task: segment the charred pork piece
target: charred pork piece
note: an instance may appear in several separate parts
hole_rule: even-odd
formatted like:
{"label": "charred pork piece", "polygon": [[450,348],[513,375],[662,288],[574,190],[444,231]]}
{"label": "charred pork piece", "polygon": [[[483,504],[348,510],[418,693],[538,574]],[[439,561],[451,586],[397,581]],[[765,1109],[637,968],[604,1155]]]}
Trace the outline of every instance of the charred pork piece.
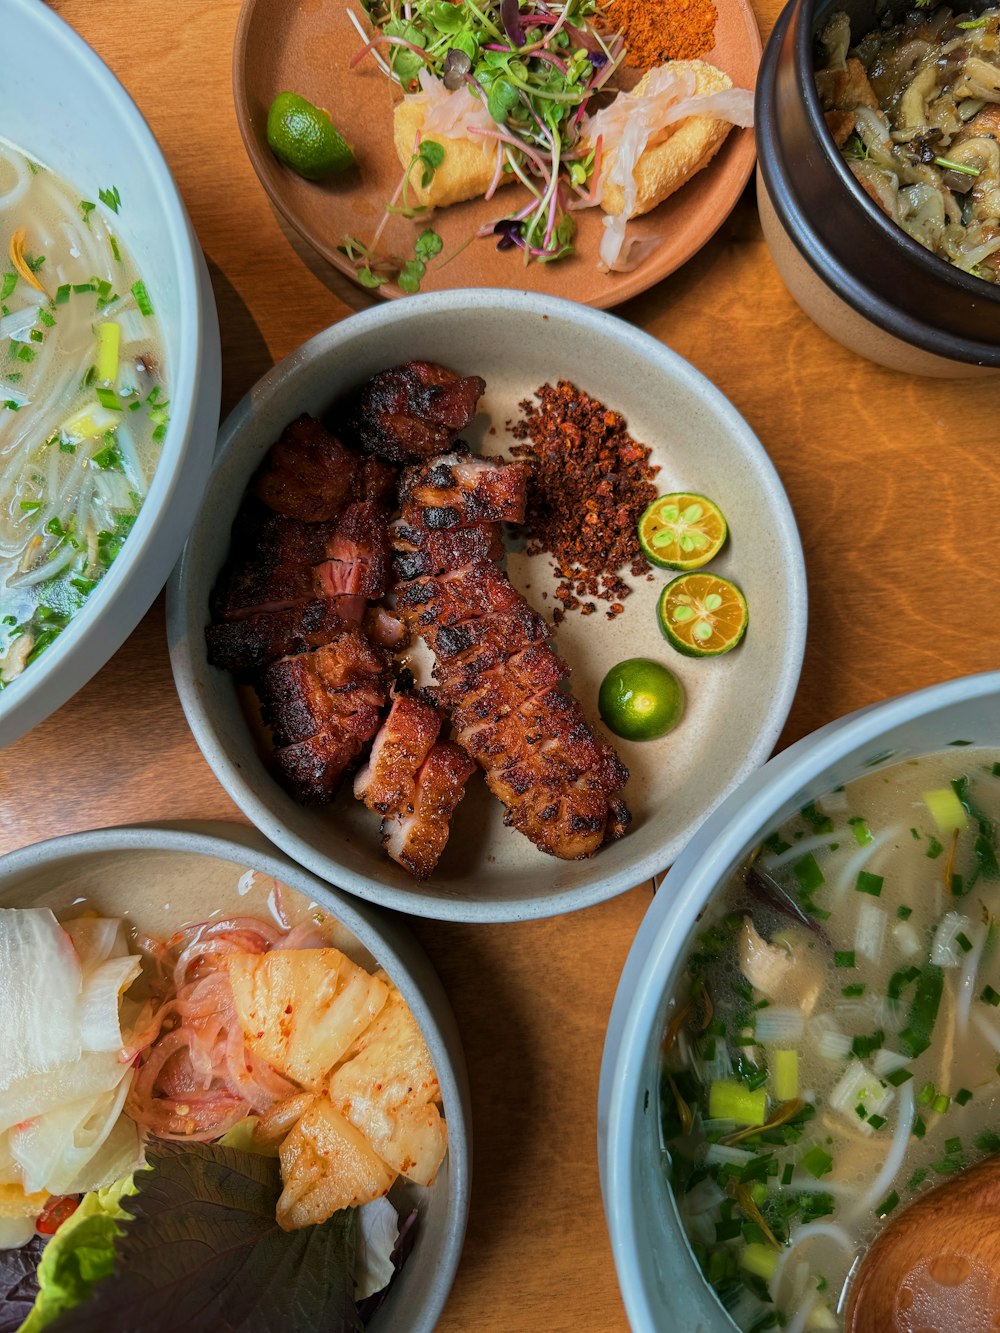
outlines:
{"label": "charred pork piece", "polygon": [[438,736],[441,725],[441,716],[438,711],[411,695],[399,695],[394,700],[390,711],[373,743],[367,764],[357,772],[354,782],[354,794],[371,810],[381,815],[396,815],[412,807],[416,777]]}
{"label": "charred pork piece", "polygon": [[493,561],[477,560],[460,569],[439,575],[398,584],[396,589],[397,609],[418,630],[425,626],[453,626],[488,613],[510,611],[518,608],[523,600],[513,588],[500,568]]}
{"label": "charred pork piece", "polygon": [[401,519],[389,526],[394,551],[393,564],[396,578],[401,581],[425,575],[437,575],[461,568],[474,560],[487,559],[497,561],[504,556],[503,540],[498,524],[482,522],[442,531],[412,528]]}
{"label": "charred pork piece", "polygon": [[485,390],[485,381],[477,376],[461,377],[447,368],[429,362],[415,361],[377,373],[360,390],[349,423],[349,432],[364,451],[395,464],[426,458],[447,450],[474,418],[479,400]]}
{"label": "charred pork piece", "polygon": [[220,621],[205,627],[209,663],[235,673],[246,679],[257,670],[282,657],[299,654],[327,643],[340,631],[360,621],[366,603],[363,597],[337,597],[323,600],[315,600],[278,610],[253,612],[231,621]]}
{"label": "charred pork piece", "polygon": [[382,842],[390,857],[419,878],[426,878],[436,865],[449,837],[451,815],[463,794],[465,783],[477,765],[453,743],[437,741],[442,719],[438,711],[412,695],[398,695],[374,742],[367,765],[356,774],[354,792],[370,809],[382,815]]}
{"label": "charred pork piece", "polygon": [[371,644],[359,628],[343,630],[332,642],[307,653],[281,659],[262,670],[257,684],[262,720],[272,729],[275,751],[272,759],[279,778],[297,800],[315,803],[332,799],[347,768],[359,757],[363,746],[377,734],[388,691],[388,670],[384,655]]}
{"label": "charred pork piece", "polygon": [[435,530],[446,530],[484,522],[523,522],[527,498],[527,471],[523,463],[509,463],[503,460],[451,453],[433,458],[423,465],[407,468],[402,475],[399,491],[404,523],[414,527]]}
{"label": "charred pork piece", "polygon": [[315,419],[304,414],[288,425],[275,445],[271,448],[253,482],[253,492],[270,508],[280,514],[307,522],[323,522],[337,517],[351,497],[352,483],[360,460]]}
{"label": "charred pork piece", "polygon": [[407,628],[401,620],[383,607],[378,605],[369,607],[364,619],[364,629],[369,638],[378,645],[392,651],[399,651],[409,645],[411,636]]}
{"label": "charred pork piece", "polygon": [[[414,573],[395,587],[400,617],[425,640],[435,655],[435,698],[450,710],[457,743],[483,768],[488,786],[506,807],[505,821],[530,838],[541,850],[567,860],[589,856],[627,827],[628,811],[617,795],[629,776],[612,749],[593,734],[577,700],[563,688],[568,668],[547,646],[548,626],[511,585],[494,561],[475,555],[439,574]],[[464,531],[463,522],[478,524],[515,516],[523,499],[523,477],[510,465],[448,455],[407,470],[402,479],[403,519],[393,529],[396,574],[409,571],[425,545],[413,533],[444,535]]]}
{"label": "charred pork piece", "polygon": [[411,807],[394,817],[387,817],[382,823],[382,841],[387,854],[417,878],[426,879],[436,866],[447,842],[452,814],[464,794],[465,785],[477,765],[460,746],[448,741],[435,743],[416,776]]}

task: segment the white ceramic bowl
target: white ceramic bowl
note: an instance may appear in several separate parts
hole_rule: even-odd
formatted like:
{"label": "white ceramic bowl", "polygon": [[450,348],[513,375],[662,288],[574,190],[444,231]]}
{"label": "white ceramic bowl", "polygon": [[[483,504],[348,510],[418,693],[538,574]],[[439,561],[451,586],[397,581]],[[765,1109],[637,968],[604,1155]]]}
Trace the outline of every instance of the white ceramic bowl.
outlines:
{"label": "white ceramic bowl", "polygon": [[335,936],[337,945],[362,965],[384,967],[403,994],[427,1042],[439,1078],[449,1138],[448,1154],[431,1188],[402,1187],[408,1204],[419,1210],[414,1247],[384,1304],[367,1326],[368,1333],[430,1333],[444,1307],[461,1254],[469,1203],[471,1159],[471,1116],[467,1078],[458,1029],[440,981],[421,947],[403,923],[378,909],[339,894],[275,852],[256,831],[238,825],[192,826],[182,827],[133,826],[96,830],[45,841],[0,858],[0,906],[48,905],[58,913],[85,899],[102,913],[123,916],[152,933],[217,914],[264,910],[266,889],[253,889],[243,897],[236,886],[246,867],[277,880],[333,916],[343,929]]}
{"label": "white ceramic bowl", "polygon": [[[366,311],[320,333],[265,376],[224,423],[216,468],[168,594],[168,629],[173,670],[185,712],[204,755],[237,805],[268,837],[309,869],[343,888],[393,908],[433,917],[472,920],[518,920],[581,908],[634,886],[669,864],[707,813],[770,753],[785,718],[798,680],[806,627],[806,593],[801,548],[788,502],[768,457],[741,417],[705,378],[660,343],[613,316],[553,298],[495,289],[426,294]],[[504,427],[538,386],[564,377],[623,414],[634,437],[653,447],[661,491],[689,489],[715,497],[729,520],[732,539],[711,569],[737,580],[749,600],[751,624],[745,641],[727,657],[697,661],[677,655],[659,634],[654,605],[667,573],[639,581],[618,619],[569,613],[556,634],[556,646],[572,668],[573,689],[596,726],[598,684],[616,662],[636,655],[657,658],[677,672],[687,689],[688,709],[678,729],[659,742],[613,742],[633,775],[625,794],[635,818],[628,835],[585,862],[562,862],[546,856],[502,822],[503,809],[476,776],[456,813],[449,845],[433,877],[419,885],[380,851],[377,819],[344,789],[332,807],[300,806],[271,778],[230,676],[207,664],[204,634],[211,588],[226,558],[232,521],[250,477],[286,423],[304,411],[321,415],[343,394],[376,371],[416,356],[484,376],[488,388],[468,440],[488,453],[510,446]],[[511,579],[543,613],[555,606],[555,582],[547,556],[510,555]]]}
{"label": "white ceramic bowl", "polygon": [[675,1329],[690,1333],[731,1330],[734,1326],[699,1273],[664,1177],[657,1123],[661,1042],[666,1011],[696,919],[716,889],[725,882],[761,838],[809,801],[861,775],[877,756],[901,759],[938,750],[959,738],[1000,746],[1000,671],[954,680],[874,706],[835,721],[793,745],[756,772],[702,825],[668,875],[645,916],[623,970],[609,1022],[600,1079],[598,1125],[602,1193],[620,1285],[631,1326],[638,1333]]}
{"label": "white ceramic bowl", "polygon": [[134,528],[110,570],[64,633],[0,695],[0,747],[13,741],[69,699],[116,651],[159,593],[183,543],[192,513],[210,468],[218,421],[221,382],[219,336],[215,306],[205,264],[175,183],[153,135],[126,91],[90,47],[46,5],[36,0],[3,0],[3,26],[6,48],[13,55],[4,66],[2,135],[74,184],[85,198],[96,198],[97,189],[117,185],[123,203],[116,227],[142,274],[157,314],[165,346],[171,418],[156,474]]}

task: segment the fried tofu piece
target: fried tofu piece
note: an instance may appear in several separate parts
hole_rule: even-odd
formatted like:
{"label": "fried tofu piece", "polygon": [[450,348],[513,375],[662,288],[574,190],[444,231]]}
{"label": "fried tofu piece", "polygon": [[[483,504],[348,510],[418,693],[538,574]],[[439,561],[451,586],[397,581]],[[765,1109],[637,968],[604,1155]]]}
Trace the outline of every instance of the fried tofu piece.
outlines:
{"label": "fried tofu piece", "polygon": [[388,985],[388,997],[379,1015],[360,1036],[329,1080],[330,1105],[367,1138],[381,1159],[403,1175],[423,1185],[431,1185],[447,1149],[447,1129],[436,1104],[441,1091],[429,1051],[407,1003],[382,970],[376,975]]}
{"label": "fried tofu piece", "polygon": [[[659,136],[645,149],[635,166],[633,174],[637,187],[636,204],[629,216],[638,216],[652,210],[704,168],[721,147],[732,126],[729,122],[710,116],[692,116],[667,127],[663,136]],[[695,91],[699,96],[732,88],[732,81],[726,73],[703,61],[675,62],[690,68],[695,75]],[[624,210],[624,192],[621,186],[605,178],[601,207],[605,213],[617,216]],[[649,78],[647,73],[634,90],[635,95],[641,95]],[[604,170],[610,167],[610,159]]]}
{"label": "fried tofu piece", "polygon": [[852,111],[861,105],[876,111],[880,110],[878,100],[863,66],[857,57],[852,56],[847,58],[844,69],[816,71],[816,85],[824,108],[829,110]]}
{"label": "fried tofu piece", "polygon": [[[421,133],[427,106],[419,97],[409,97],[395,107],[393,129],[395,147],[401,164],[404,168],[411,162],[419,134],[421,141],[438,143],[444,150],[444,159],[426,188],[422,184],[419,164],[411,174],[408,189],[411,200],[422,206],[430,208],[442,207],[484,195],[492,182],[496,171],[497,151],[494,141],[484,136],[481,142]],[[500,183],[505,184],[517,178],[509,173],[500,177]]]}
{"label": "fried tofu piece", "polygon": [[358,967],[336,948],[293,950],[273,950],[262,955],[235,953],[225,959],[246,1044],[253,1054],[289,1079],[312,1092],[321,1090],[330,1071],[381,1010],[389,993],[385,982]]}
{"label": "fried tofu piece", "polygon": [[854,131],[857,123],[857,117],[853,111],[843,111],[835,110],[824,112],[824,118],[838,148],[842,147]]}
{"label": "fried tofu piece", "polygon": [[325,1097],[317,1097],[296,1123],[281,1145],[279,1152],[283,1189],[276,1208],[276,1218],[282,1229],[289,1230],[322,1223],[340,1209],[362,1205],[387,1194],[396,1177],[396,1172],[378,1157],[362,1133],[334,1109]]}

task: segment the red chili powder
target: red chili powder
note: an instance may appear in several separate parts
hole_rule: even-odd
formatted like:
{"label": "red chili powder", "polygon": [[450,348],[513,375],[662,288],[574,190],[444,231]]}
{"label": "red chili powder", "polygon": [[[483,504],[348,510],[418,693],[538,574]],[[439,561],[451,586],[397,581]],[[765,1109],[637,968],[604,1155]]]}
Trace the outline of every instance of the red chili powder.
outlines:
{"label": "red chili powder", "polygon": [[519,404],[523,417],[511,428],[516,439],[530,442],[514,446],[510,452],[529,463],[529,482],[526,520],[528,555],[551,553],[559,582],[555,595],[560,603],[552,618],[559,624],[567,610],[579,609],[586,616],[598,610],[595,599],[611,603],[606,615],[610,620],[619,614],[632,590],[619,573],[626,568],[636,577],[650,570],[639,546],[636,529],[638,517],[658,493],[652,481],[659,469],[649,464],[650,449],[629,436],[624,418],[569,382],[560,380],[555,387],[547,383],[536,390],[537,403],[526,399]]}

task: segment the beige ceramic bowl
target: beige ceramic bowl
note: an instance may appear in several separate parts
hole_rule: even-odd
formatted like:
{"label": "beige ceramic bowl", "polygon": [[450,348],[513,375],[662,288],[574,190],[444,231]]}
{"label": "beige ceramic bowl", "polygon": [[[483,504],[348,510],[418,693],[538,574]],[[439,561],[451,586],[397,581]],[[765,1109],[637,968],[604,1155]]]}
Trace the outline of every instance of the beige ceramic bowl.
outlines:
{"label": "beige ceramic bowl", "polygon": [[45,841],[0,858],[0,907],[49,906],[58,915],[78,915],[89,907],[104,915],[121,916],[144,932],[164,937],[182,924],[233,915],[272,916],[278,883],[282,909],[293,922],[316,908],[337,922],[331,941],[362,967],[383,966],[404,996],[428,1044],[441,1086],[443,1110],[448,1125],[449,1151],[433,1185],[425,1189],[402,1182],[394,1186],[391,1198],[401,1212],[418,1209],[414,1247],[384,1303],[367,1326],[367,1333],[431,1333],[448,1296],[461,1253],[469,1204],[471,1157],[471,1111],[465,1065],[456,1023],[441,985],[424,952],[404,924],[373,907],[336,894],[268,846],[256,831],[233,825],[184,827],[131,826],[96,830]]}
{"label": "beige ceramic bowl", "polygon": [[[806,627],[806,589],[801,549],[791,510],[768,456],[738,413],[704,377],[660,343],[613,317],[575,304],[524,293],[471,290],[424,295],[374,308],[320,333],[266,375],[235,410],[223,428],[217,465],[168,595],[168,629],[173,670],[185,712],[203,753],[232,798],[265,834],[313,873],[373,901],[418,914],[458,920],[518,920],[581,908],[628,889],[668,866],[709,811],[771,752],[797,687]],[[330,808],[299,806],[272,780],[230,677],[206,662],[204,633],[210,590],[227,555],[230,526],[251,475],[287,421],[304,411],[323,415],[337,398],[377,370],[417,356],[485,377],[488,386],[469,442],[486,452],[500,452],[512,442],[505,425],[539,385],[565,377],[625,415],[631,434],[652,447],[660,491],[688,489],[714,497],[728,517],[732,538],[711,569],[738,581],[750,603],[750,629],[739,648],[723,658],[698,661],[678,656],[660,634],[654,608],[667,572],[637,580],[620,618],[570,613],[555,635],[555,646],[572,667],[572,686],[589,718],[618,750],[632,774],[625,796],[636,818],[627,836],[584,862],[555,861],[503,824],[503,810],[475,775],[454,819],[450,843],[432,879],[419,885],[380,852],[377,818],[351,797],[349,783]],[[677,730],[659,741],[618,742],[597,723],[597,688],[617,661],[636,656],[654,657],[676,671],[687,692],[688,708]],[[538,610],[552,611],[555,582],[549,558],[511,555],[510,577]]]}

